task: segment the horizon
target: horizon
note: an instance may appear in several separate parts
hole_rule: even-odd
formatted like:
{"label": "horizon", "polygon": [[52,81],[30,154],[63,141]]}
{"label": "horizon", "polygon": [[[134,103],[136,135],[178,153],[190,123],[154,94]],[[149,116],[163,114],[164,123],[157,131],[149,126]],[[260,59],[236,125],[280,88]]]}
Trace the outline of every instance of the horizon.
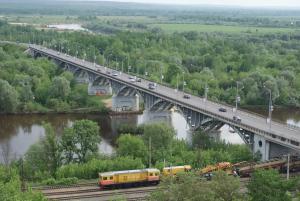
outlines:
{"label": "horizon", "polygon": [[294,8],[292,9],[300,8],[300,1],[296,0],[288,0],[284,1],[278,0],[252,0],[251,2],[247,1],[248,2],[243,2],[236,0],[185,0],[183,3],[182,0],[55,0],[58,1],[68,1],[89,2],[109,2],[130,3],[151,4],[167,5],[198,6],[224,6],[235,7],[256,8]]}

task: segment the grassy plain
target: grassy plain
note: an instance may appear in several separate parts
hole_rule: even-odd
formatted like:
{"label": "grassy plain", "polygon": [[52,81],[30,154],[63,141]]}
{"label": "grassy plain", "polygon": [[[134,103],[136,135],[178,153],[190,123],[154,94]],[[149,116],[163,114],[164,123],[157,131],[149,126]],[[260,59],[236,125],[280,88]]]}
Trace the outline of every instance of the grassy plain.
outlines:
{"label": "grassy plain", "polygon": [[167,33],[180,32],[194,31],[201,32],[206,32],[210,33],[214,32],[235,33],[287,33],[300,32],[300,29],[286,28],[278,28],[258,27],[254,27],[236,26],[216,25],[191,24],[151,24],[150,27],[158,27],[167,32]]}

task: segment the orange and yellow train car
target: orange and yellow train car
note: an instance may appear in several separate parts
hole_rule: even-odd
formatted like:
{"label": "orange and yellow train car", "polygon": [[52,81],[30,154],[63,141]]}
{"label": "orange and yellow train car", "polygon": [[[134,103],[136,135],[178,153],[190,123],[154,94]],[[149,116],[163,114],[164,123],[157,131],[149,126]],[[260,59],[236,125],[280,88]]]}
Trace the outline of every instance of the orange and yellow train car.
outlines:
{"label": "orange and yellow train car", "polygon": [[185,165],[183,166],[175,166],[167,167],[163,168],[162,175],[163,173],[163,176],[175,175],[180,172],[187,172],[191,170],[192,169],[190,165]]}
{"label": "orange and yellow train car", "polygon": [[100,188],[110,188],[115,187],[117,188],[126,187],[138,185],[147,185],[145,184],[155,185],[159,183],[160,179],[160,171],[157,169],[152,168],[150,169],[131,170],[117,171],[99,173],[99,184]]}

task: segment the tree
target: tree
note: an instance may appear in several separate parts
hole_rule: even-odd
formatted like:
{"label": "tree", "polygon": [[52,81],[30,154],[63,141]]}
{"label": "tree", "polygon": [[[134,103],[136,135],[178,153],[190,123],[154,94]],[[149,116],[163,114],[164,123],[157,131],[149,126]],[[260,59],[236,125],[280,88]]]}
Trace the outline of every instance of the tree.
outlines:
{"label": "tree", "polygon": [[61,159],[61,154],[59,148],[59,144],[54,131],[53,127],[48,123],[44,123],[45,133],[45,139],[41,141],[43,146],[45,159],[47,163],[47,167],[51,175],[54,177],[57,169],[59,168]]}
{"label": "tree", "polygon": [[95,122],[88,120],[78,120],[80,121],[75,121],[73,126],[68,130],[64,133],[68,135],[64,137],[63,137],[61,142],[62,146],[62,151],[67,154],[67,161],[71,161],[71,156],[73,152],[73,160],[75,160],[74,158],[77,157],[77,161],[80,163],[86,162],[88,154],[97,154],[98,152],[98,143],[100,142],[100,138],[99,135],[100,129],[96,122]]}
{"label": "tree", "polygon": [[67,98],[71,91],[70,85],[70,81],[69,81],[64,77],[60,77],[60,76],[58,77],[54,77],[52,81],[52,86],[49,88],[51,88],[50,93],[51,93],[51,97],[58,98],[60,98],[64,100]]}
{"label": "tree", "polygon": [[252,176],[250,182],[247,187],[249,192],[249,194],[253,201],[288,201],[292,200],[290,196],[286,192],[290,190],[294,187],[295,181],[291,180],[283,180],[277,170],[257,170]]}
{"label": "tree", "polygon": [[25,164],[26,174],[31,177],[33,177],[38,173],[42,173],[40,174],[55,177],[56,170],[59,168],[61,159],[61,153],[59,149],[59,144],[53,129],[53,127],[48,123],[43,124],[43,125],[45,129],[45,137],[41,139],[41,141],[32,145],[31,146],[26,153],[25,158]]}
{"label": "tree", "polygon": [[[158,160],[162,160],[166,158],[167,156],[171,154],[171,147],[175,134],[175,129],[170,126],[164,123],[158,123],[154,124],[144,125],[144,132],[143,139],[146,145],[150,145],[151,146],[152,153],[154,161]],[[150,144],[150,140],[151,140],[151,144]]]}
{"label": "tree", "polygon": [[74,135],[73,130],[72,128],[65,128],[63,134],[61,138],[60,145],[60,149],[62,152],[62,161],[64,164],[68,164],[72,162],[74,159],[74,151],[76,148],[76,144]]}
{"label": "tree", "polygon": [[140,137],[129,135],[131,134],[122,134],[117,140],[117,154],[121,156],[131,156],[134,158],[140,158],[146,160],[147,152],[147,148],[143,141]]}
{"label": "tree", "polygon": [[213,143],[213,142],[209,135],[201,131],[197,131],[199,132],[194,133],[192,137],[192,139],[193,147],[203,149],[211,148]]}
{"label": "tree", "polygon": [[7,81],[0,79],[0,112],[14,112],[16,109],[18,105],[18,94],[17,92]]}

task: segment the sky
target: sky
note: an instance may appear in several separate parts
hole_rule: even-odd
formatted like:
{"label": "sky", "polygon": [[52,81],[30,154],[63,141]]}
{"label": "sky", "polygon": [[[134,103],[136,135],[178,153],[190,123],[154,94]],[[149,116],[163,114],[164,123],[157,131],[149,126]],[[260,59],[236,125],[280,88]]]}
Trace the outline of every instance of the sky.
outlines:
{"label": "sky", "polygon": [[160,3],[167,4],[197,4],[202,5],[200,4],[211,5],[224,5],[235,6],[256,7],[292,7],[290,8],[300,7],[300,0],[112,0],[110,1],[127,2],[150,3],[157,3],[162,4]]}

